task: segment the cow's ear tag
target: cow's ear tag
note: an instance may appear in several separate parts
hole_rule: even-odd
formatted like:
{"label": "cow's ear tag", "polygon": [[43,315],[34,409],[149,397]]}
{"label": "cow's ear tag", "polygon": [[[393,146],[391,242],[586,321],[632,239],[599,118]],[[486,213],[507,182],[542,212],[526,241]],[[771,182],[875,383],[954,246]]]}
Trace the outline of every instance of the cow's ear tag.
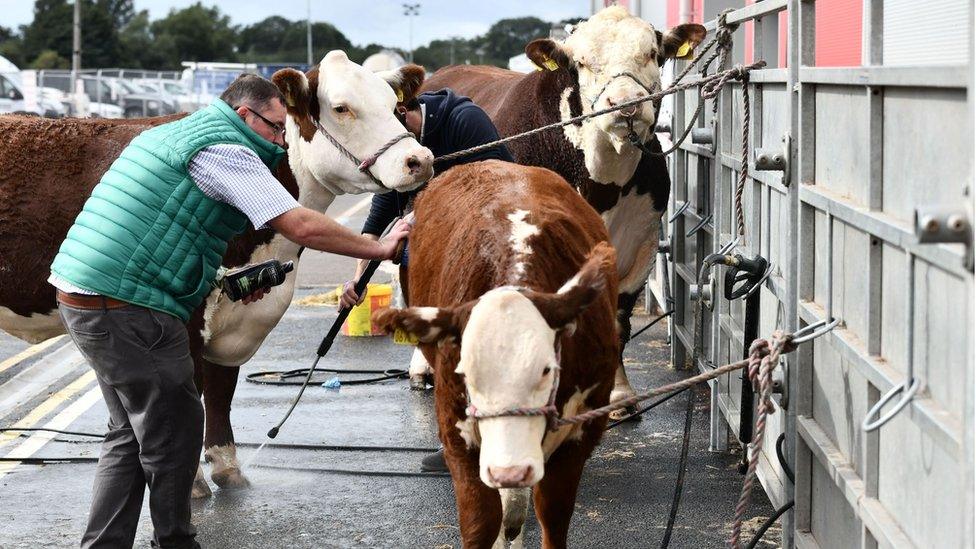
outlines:
{"label": "cow's ear tag", "polygon": [[687,60],[691,58],[693,53],[694,48],[691,41],[686,41],[678,48],[675,58],[683,60]]}
{"label": "cow's ear tag", "polygon": [[558,68],[558,64],[552,59],[546,56],[543,61],[544,67],[550,71],[556,71]]}
{"label": "cow's ear tag", "polygon": [[402,90],[397,88],[396,92],[397,102],[401,104],[404,100],[404,95]]}
{"label": "cow's ear tag", "polygon": [[394,343],[404,345],[417,345],[419,341],[416,335],[405,331],[400,328],[395,328],[393,335],[393,339]]}

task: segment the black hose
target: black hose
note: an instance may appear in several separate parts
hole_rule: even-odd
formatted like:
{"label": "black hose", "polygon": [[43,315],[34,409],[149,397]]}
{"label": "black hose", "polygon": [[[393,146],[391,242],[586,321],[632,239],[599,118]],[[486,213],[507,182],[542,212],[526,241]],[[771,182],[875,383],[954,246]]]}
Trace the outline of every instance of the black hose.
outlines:
{"label": "black hose", "polygon": [[53,429],[47,428],[6,427],[0,428],[0,432],[49,432],[66,435],[100,438],[104,438],[104,434],[70,431]]}
{"label": "black hose", "polygon": [[610,423],[606,428],[606,431],[628,421],[647,412],[690,388],[691,387],[687,387],[664,396],[645,407],[619,420]]}
{"label": "black hose", "polygon": [[795,502],[796,501],[792,500],[779,509],[770,517],[764,522],[754,535],[745,549],[754,549],[769,528],[787,511],[794,506]]}
{"label": "black hose", "polygon": [[692,420],[696,393],[692,391],[688,395],[685,417],[684,431],[679,466],[678,475],[676,479],[670,512],[665,532],[660,545],[661,549],[666,549],[669,545],[680,502],[686,472]]}
{"label": "black hose", "polygon": [[[356,369],[314,368],[313,372],[323,372],[341,374],[376,374],[378,376],[364,379],[340,380],[341,385],[363,385],[393,379],[407,379],[409,375],[407,370],[399,369],[388,369],[384,370],[374,369]],[[294,386],[303,385],[303,381],[286,381],[286,379],[294,377],[307,378],[309,373],[309,367],[284,371],[263,371],[251,373],[245,377],[248,382],[265,385]]]}
{"label": "black hose", "polygon": [[657,323],[661,320],[673,314],[675,310],[671,310],[666,312],[659,316],[636,332],[637,333],[632,334],[628,341],[628,342],[634,339],[642,333]]}
{"label": "black hose", "polygon": [[786,432],[779,434],[775,445],[777,458],[781,467],[784,471],[791,483],[795,485],[795,481],[794,472],[788,464],[781,446],[785,440]]}

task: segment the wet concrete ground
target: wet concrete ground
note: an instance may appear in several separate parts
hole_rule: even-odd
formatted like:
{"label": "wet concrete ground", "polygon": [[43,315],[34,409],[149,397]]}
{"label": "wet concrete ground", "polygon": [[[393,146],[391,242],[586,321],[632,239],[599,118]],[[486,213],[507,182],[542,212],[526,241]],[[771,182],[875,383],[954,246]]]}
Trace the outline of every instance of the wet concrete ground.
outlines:
{"label": "wet concrete ground", "polygon": [[[410,391],[405,380],[331,390],[313,386],[274,442],[255,456],[256,447],[285,411],[297,387],[267,387],[247,382],[241,377],[232,414],[241,460],[253,487],[240,491],[214,490],[214,497],[194,503],[194,519],[202,546],[216,548],[317,547],[460,547],[450,478],[442,476],[378,476],[379,474],[417,474],[424,450],[436,447],[432,392]],[[674,490],[687,399],[683,394],[650,412],[642,422],[625,424],[608,432],[586,467],[574,516],[570,542],[573,547],[659,547]],[[0,463],[0,548],[76,547],[85,523],[95,465],[86,463],[16,466]],[[735,468],[736,455],[708,453],[707,391],[697,393],[686,481],[671,547],[723,547],[729,533],[742,479]],[[0,425],[23,421],[38,426],[53,424],[76,431],[103,432],[107,415],[86,365],[56,358],[70,357],[72,350],[61,343],[0,373],[0,403],[4,387],[19,383],[24,372],[52,361],[56,379],[12,409],[0,409]],[[321,338],[336,315],[332,307],[293,306],[253,360],[242,369],[243,373],[308,367]],[[406,368],[411,350],[383,338],[340,338],[319,367],[348,368]],[[669,368],[666,330],[663,321],[627,347],[627,364],[634,386],[639,390],[673,381],[686,375]],[[352,272],[352,261],[325,254],[310,254],[303,259],[296,299],[333,288]],[[59,436],[51,442],[36,434],[31,438],[0,438],[0,457],[33,449],[33,456],[98,456],[98,444],[84,438]],[[349,211],[362,197],[340,197],[330,212],[358,230],[366,210]],[[754,494],[747,534],[773,512],[761,491]],[[0,362],[29,346],[0,333]],[[152,527],[145,504],[135,546],[148,548]],[[352,451],[312,448],[321,445],[400,448],[387,451]],[[539,528],[531,518],[527,527],[527,547],[539,546]],[[774,527],[760,547],[778,546],[779,531]],[[633,324],[640,327],[651,318],[640,314]],[[324,469],[363,472],[344,475]]]}

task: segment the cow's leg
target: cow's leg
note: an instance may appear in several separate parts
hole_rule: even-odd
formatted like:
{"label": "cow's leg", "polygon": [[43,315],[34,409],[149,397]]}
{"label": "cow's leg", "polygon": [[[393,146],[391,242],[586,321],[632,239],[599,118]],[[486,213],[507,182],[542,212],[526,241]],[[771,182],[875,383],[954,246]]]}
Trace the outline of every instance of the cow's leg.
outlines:
{"label": "cow's leg", "polygon": [[542,548],[547,549],[566,548],[570,522],[574,509],[578,487],[588,452],[579,444],[567,443],[560,447],[546,463],[545,475],[534,490],[535,511],[542,530]]}
{"label": "cow's leg", "polygon": [[515,489],[500,489],[499,493],[502,504],[502,521],[501,530],[495,544],[496,547],[512,549],[522,549],[524,544],[524,525],[527,515],[529,499],[531,488],[517,488]]}
{"label": "cow's leg", "polygon": [[[610,403],[634,396],[636,394],[629,381],[624,367],[623,356],[625,345],[629,341],[632,331],[631,320],[632,312],[641,291],[637,291],[631,294],[619,294],[618,299],[618,307],[617,316],[620,351],[618,366],[615,373],[614,387],[610,396]],[[636,411],[636,406],[632,406],[625,409],[617,411],[611,414],[611,419],[619,419]]]}
{"label": "cow's leg", "polygon": [[203,368],[205,417],[204,455],[206,461],[212,465],[211,478],[219,487],[227,489],[248,487],[250,483],[242,473],[236,454],[236,448],[230,419],[231,403],[236,387],[240,368],[215,365],[201,358]]}
{"label": "cow's leg", "polygon": [[498,491],[488,487],[480,479],[476,454],[466,452],[463,458],[452,454],[451,449],[446,449],[446,460],[451,473],[454,485],[462,545],[467,549],[489,549],[494,547],[499,535],[502,524],[502,506]]}
{"label": "cow's leg", "polygon": [[409,366],[410,388],[416,390],[425,390],[427,386],[429,376],[433,375],[433,370],[418,347],[414,349]]}

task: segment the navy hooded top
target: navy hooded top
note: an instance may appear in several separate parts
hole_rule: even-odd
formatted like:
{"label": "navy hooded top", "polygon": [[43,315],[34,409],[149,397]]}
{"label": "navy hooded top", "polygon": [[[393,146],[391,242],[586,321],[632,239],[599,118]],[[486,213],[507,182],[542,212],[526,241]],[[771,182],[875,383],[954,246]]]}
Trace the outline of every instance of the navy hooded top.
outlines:
{"label": "navy hooded top", "polygon": [[[451,89],[446,89],[420,94],[417,98],[424,108],[425,115],[420,143],[431,150],[435,158],[499,139],[498,132],[486,113],[467,97],[455,94]],[[374,195],[368,217],[361,232],[379,236],[394,218],[401,214],[410,199],[423,189],[426,185],[405,193],[395,191]],[[503,144],[486,150],[453,160],[434,164],[436,173],[442,173],[456,165],[482,160],[495,159],[512,162],[513,158]]]}

